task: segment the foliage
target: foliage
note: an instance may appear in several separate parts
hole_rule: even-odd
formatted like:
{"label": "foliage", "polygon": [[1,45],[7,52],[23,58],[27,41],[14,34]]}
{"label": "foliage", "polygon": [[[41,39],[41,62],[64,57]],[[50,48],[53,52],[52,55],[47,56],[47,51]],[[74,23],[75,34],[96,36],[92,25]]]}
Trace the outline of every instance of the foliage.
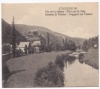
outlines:
{"label": "foliage", "polygon": [[89,44],[87,40],[85,40],[83,44],[82,49],[86,51],[89,49]]}
{"label": "foliage", "polygon": [[82,48],[83,50],[88,51],[88,49],[92,47],[93,48],[96,43],[98,49],[98,36],[95,37],[89,38],[89,39],[84,41]]}
{"label": "foliage", "polygon": [[84,55],[85,54],[81,53],[79,55],[79,59],[83,59]]}
{"label": "foliage", "polygon": [[31,45],[31,43],[29,43],[28,48],[28,53],[32,54],[34,49],[33,48]]}
{"label": "foliage", "polygon": [[60,51],[61,49],[61,48],[60,44],[56,43],[56,51]]}
{"label": "foliage", "polygon": [[2,50],[3,54],[8,53],[12,50],[9,49],[11,49],[10,45],[3,45]]}
{"label": "foliage", "polygon": [[[2,19],[2,43],[8,43],[12,44],[12,26],[6,22]],[[28,40],[15,29],[16,31],[16,43],[19,43],[21,41],[26,41]],[[15,27],[16,27],[16,26],[15,25]]]}
{"label": "foliage", "polygon": [[67,50],[76,51],[77,48],[75,42],[71,40],[67,41],[67,37],[65,40],[63,38],[63,45],[62,50]]}
{"label": "foliage", "polygon": [[68,44],[67,39],[66,37],[65,42],[63,40],[64,44],[64,50],[68,50]]}
{"label": "foliage", "polygon": [[50,52],[50,37],[48,31],[47,34],[47,49],[48,47],[47,51]]}
{"label": "foliage", "polygon": [[21,50],[16,49],[15,52],[15,57],[19,57],[22,56]]}
{"label": "foliage", "polygon": [[12,28],[12,45],[13,53],[13,57],[15,57],[16,44],[16,32],[14,23],[14,19],[13,17]]}
{"label": "foliage", "polygon": [[27,54],[27,53],[28,48],[26,44],[24,48],[25,54]]}
{"label": "foliage", "polygon": [[58,67],[59,66],[62,70],[64,66],[63,57],[59,55],[56,57],[55,63]]}
{"label": "foliage", "polygon": [[47,63],[49,64],[45,67],[38,69],[38,70],[35,75],[34,80],[35,86],[42,87],[60,87],[64,86],[63,82],[64,84],[64,79],[63,74],[64,73],[60,72],[59,71],[54,63],[50,62],[51,63]]}
{"label": "foliage", "polygon": [[41,35],[39,35],[39,37],[41,41],[40,51],[45,52],[46,50],[46,39]]}
{"label": "foliage", "polygon": [[76,51],[76,47],[77,48],[74,42],[70,40],[69,39],[68,46],[68,50],[75,51]]}

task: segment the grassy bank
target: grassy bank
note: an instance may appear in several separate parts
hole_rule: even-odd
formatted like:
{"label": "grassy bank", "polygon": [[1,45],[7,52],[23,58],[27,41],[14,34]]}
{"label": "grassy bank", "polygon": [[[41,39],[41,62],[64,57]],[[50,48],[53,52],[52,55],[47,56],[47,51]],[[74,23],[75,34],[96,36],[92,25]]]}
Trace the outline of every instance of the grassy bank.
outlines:
{"label": "grassy bank", "polygon": [[15,88],[22,87],[34,87],[34,83],[33,81],[35,74],[39,68],[41,68],[47,66],[49,62],[53,62],[54,63],[56,59],[56,56],[59,55],[71,52],[69,51],[63,51],[59,52],[54,52],[42,53],[29,55],[21,57],[11,59],[7,61],[7,65],[10,71],[23,70],[25,71],[21,71],[12,75],[13,76],[10,76],[7,82],[7,87],[17,87]]}
{"label": "grassy bank", "polygon": [[87,53],[86,53],[83,61],[87,64],[97,69],[99,69],[99,53],[98,55],[99,51],[100,50],[96,49],[90,48]]}

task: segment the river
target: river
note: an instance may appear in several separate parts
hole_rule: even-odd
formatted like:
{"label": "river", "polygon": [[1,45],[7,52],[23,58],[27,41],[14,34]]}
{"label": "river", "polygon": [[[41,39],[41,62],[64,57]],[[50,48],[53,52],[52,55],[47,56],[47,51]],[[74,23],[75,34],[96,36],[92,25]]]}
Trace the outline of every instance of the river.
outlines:
{"label": "river", "polygon": [[65,76],[64,82],[64,86],[67,87],[83,87],[81,86],[86,87],[95,87],[99,86],[99,70],[95,69],[92,67],[84,63],[80,63],[78,59],[76,59],[72,61],[67,62],[69,61],[65,62],[64,73],[64,78]]}

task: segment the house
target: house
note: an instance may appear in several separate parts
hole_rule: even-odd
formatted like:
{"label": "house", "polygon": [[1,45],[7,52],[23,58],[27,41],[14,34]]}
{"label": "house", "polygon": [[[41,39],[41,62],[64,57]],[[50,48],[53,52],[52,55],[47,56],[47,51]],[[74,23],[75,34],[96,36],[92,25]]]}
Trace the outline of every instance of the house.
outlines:
{"label": "house", "polygon": [[35,41],[32,41],[34,42],[30,45],[33,47],[34,47],[34,51],[35,53],[39,53],[40,51],[41,41],[39,40]]}
{"label": "house", "polygon": [[39,47],[34,47],[34,51],[35,53],[39,53],[40,51]]}
{"label": "house", "polygon": [[28,48],[29,44],[29,42],[20,42],[20,43],[16,49],[20,49],[24,52],[25,52],[24,49],[26,44]]}
{"label": "house", "polygon": [[41,46],[41,41],[39,40],[35,41],[33,41],[32,45],[31,43],[32,46],[37,47]]}
{"label": "house", "polygon": [[96,44],[95,43],[94,48],[98,48],[98,45]]}

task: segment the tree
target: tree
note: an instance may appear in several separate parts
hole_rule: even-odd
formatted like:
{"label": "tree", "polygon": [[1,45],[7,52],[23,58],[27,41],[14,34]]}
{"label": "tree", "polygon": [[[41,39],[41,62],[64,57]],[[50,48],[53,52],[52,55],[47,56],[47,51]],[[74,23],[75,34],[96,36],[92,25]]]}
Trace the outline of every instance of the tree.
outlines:
{"label": "tree", "polygon": [[41,41],[41,43],[40,50],[43,52],[47,50],[45,50],[46,46],[46,40],[40,33],[39,37]]}
{"label": "tree", "polygon": [[64,50],[68,50],[68,46],[67,39],[66,37],[64,44]]}
{"label": "tree", "polygon": [[12,27],[12,43],[13,53],[13,57],[15,57],[16,44],[16,32],[14,22],[14,18],[13,16]]}
{"label": "tree", "polygon": [[25,49],[25,54],[27,54],[27,48],[28,50],[27,45],[25,45],[24,51]]}
{"label": "tree", "polygon": [[60,51],[61,49],[61,47],[59,43],[56,43],[56,51]]}
{"label": "tree", "polygon": [[76,51],[77,48],[74,42],[70,40],[69,39],[68,46],[68,50],[75,51]]}
{"label": "tree", "polygon": [[83,44],[82,49],[86,51],[89,49],[89,45],[88,40],[85,40]]}
{"label": "tree", "polygon": [[28,53],[32,54],[30,53],[32,53],[32,47],[30,42],[28,48]]}
{"label": "tree", "polygon": [[59,68],[63,69],[64,65],[64,64],[62,56],[58,55],[57,56],[55,62],[55,63]]}
{"label": "tree", "polygon": [[38,32],[37,31],[33,31],[34,36],[38,36]]}
{"label": "tree", "polygon": [[48,31],[47,34],[47,49],[49,53],[51,49],[50,48],[50,39]]}

